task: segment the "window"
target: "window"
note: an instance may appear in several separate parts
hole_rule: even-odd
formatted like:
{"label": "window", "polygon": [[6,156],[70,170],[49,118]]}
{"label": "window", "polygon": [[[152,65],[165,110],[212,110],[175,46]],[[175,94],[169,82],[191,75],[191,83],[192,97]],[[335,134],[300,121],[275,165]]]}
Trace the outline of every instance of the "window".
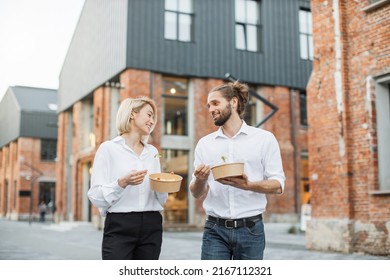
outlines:
{"label": "window", "polygon": [[165,39],[176,40],[184,42],[188,42],[192,41],[193,35],[193,13],[192,0],[165,0],[165,25],[164,37]]}
{"label": "window", "polygon": [[306,126],[308,125],[307,114],[307,102],[306,91],[301,91],[299,92],[300,110],[300,123],[302,126]]}
{"label": "window", "polygon": [[82,125],[80,127],[81,131],[78,131],[82,134],[81,141],[81,146],[83,149],[87,149],[94,148],[95,146],[95,134],[93,133],[94,125],[94,110],[93,103],[92,99],[87,99],[82,102],[82,111],[80,115],[81,119],[81,123]]}
{"label": "window", "polygon": [[235,0],[235,19],[236,47],[237,49],[251,51],[255,52],[260,51],[260,35],[261,31],[260,20],[260,5],[259,1],[247,0]]}
{"label": "window", "polygon": [[120,92],[119,88],[110,87],[111,94],[110,99],[110,136],[111,138],[115,138],[118,134],[116,126],[116,118],[117,112],[119,108],[120,104]]}
{"label": "window", "polygon": [[187,79],[171,78],[166,77],[164,80],[163,107],[164,117],[164,134],[169,135],[188,135],[188,119],[187,115],[188,109],[188,83]]}
{"label": "window", "polygon": [[57,149],[57,140],[41,139],[41,160],[46,161],[54,161],[56,157]]}
{"label": "window", "polygon": [[249,98],[246,108],[244,119],[247,124],[252,126],[256,126],[257,122],[257,108],[256,106],[257,102],[257,98],[252,95],[250,95]]}
{"label": "window", "polygon": [[258,96],[257,96],[253,94],[258,94],[256,86],[252,85],[248,85],[250,90],[249,91],[248,103],[246,105],[245,111],[244,120],[247,124],[252,126],[256,126],[260,117],[262,113],[260,110],[260,106],[257,105],[259,102]]}
{"label": "window", "polygon": [[312,27],[312,16],[310,11],[301,9],[299,12],[299,23],[300,45],[300,56],[302,59],[313,60],[313,48]]}
{"label": "window", "polygon": [[379,180],[379,191],[390,191],[390,171],[389,167],[390,163],[390,98],[390,75],[384,77],[377,80],[376,87],[376,115],[377,147]]}

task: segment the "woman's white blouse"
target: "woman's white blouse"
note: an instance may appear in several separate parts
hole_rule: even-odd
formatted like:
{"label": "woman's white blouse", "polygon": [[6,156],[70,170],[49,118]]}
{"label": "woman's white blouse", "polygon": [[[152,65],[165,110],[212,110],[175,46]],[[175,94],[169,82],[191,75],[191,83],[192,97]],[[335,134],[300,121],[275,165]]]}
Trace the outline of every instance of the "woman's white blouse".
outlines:
{"label": "woman's white blouse", "polygon": [[[93,205],[97,207],[103,217],[109,212],[133,212],[156,211],[161,211],[167,199],[168,193],[156,193],[150,189],[149,174],[161,172],[160,159],[157,155],[158,151],[155,147],[149,144],[145,144],[142,154],[139,157],[131,148],[126,145],[123,137],[119,136],[111,140],[102,143],[99,147],[96,153],[92,169],[91,186],[88,192],[88,196]],[[133,170],[146,170],[148,171],[143,182],[138,185],[129,185],[125,188],[118,186],[118,179],[128,174]]]}

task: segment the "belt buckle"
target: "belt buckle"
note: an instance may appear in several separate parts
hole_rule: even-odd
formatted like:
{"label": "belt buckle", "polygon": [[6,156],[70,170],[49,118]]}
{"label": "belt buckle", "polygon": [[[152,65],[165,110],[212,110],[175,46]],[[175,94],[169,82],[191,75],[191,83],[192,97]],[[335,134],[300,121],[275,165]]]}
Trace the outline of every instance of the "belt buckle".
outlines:
{"label": "belt buckle", "polygon": [[[237,227],[237,221],[235,220],[225,220],[224,226],[226,227],[224,228],[233,229]],[[229,222],[233,222],[233,225],[231,226],[228,225]]]}

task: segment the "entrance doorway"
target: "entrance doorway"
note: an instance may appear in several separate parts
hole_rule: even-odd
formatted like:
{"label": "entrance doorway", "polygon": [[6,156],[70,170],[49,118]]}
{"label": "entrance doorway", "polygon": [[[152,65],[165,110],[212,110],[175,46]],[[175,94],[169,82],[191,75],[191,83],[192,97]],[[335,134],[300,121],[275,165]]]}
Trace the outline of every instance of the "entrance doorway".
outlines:
{"label": "entrance doorway", "polygon": [[181,186],[180,191],[176,193],[170,193],[167,201],[164,208],[164,221],[167,223],[188,223],[188,180],[188,150],[163,149],[163,153],[162,168],[163,172],[173,172],[183,177],[183,180]]}

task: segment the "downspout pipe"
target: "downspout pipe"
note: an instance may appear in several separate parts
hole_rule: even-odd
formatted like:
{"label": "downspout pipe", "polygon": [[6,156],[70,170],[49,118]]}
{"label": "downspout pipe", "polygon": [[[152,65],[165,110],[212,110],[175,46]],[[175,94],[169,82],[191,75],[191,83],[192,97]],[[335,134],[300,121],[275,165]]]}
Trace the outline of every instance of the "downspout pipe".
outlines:
{"label": "downspout pipe", "polygon": [[300,189],[299,178],[299,174],[297,168],[298,164],[297,163],[297,155],[296,132],[296,118],[295,105],[294,90],[290,88],[290,101],[291,123],[291,140],[293,148],[293,157],[294,179],[294,184],[295,188],[294,197],[295,206],[294,204],[295,212],[295,213],[300,214],[299,199]]}

